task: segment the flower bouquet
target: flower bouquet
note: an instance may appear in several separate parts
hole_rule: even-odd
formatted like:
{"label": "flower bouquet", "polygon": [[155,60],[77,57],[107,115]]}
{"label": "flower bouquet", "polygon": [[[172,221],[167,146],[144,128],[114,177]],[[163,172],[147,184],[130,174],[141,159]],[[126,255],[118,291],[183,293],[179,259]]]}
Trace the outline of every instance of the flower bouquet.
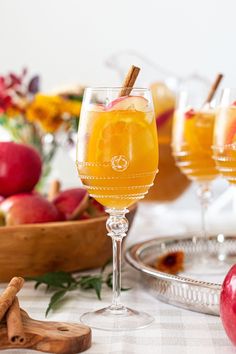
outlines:
{"label": "flower bouquet", "polygon": [[49,174],[51,169],[51,162],[64,136],[63,141],[69,144],[73,143],[72,136],[77,128],[83,94],[83,89],[79,88],[70,92],[63,92],[55,94],[45,94],[40,92],[40,80],[39,76],[29,77],[27,69],[23,69],[19,75],[12,72],[4,76],[0,76],[0,126],[3,127],[1,140],[4,140],[7,132],[7,139],[22,143],[33,145],[39,152],[42,158],[43,164],[43,172],[41,180],[41,186]]}

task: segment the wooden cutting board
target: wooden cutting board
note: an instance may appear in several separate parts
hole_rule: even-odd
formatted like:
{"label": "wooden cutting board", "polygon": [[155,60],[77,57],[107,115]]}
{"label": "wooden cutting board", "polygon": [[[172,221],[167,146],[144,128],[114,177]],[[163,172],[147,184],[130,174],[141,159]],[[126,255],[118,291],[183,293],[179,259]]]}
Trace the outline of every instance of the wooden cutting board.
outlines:
{"label": "wooden cutting board", "polygon": [[42,352],[64,354],[73,354],[82,352],[88,349],[91,345],[91,329],[85,325],[79,324],[74,324],[63,322],[56,322],[38,321],[30,318],[25,311],[21,310],[23,325],[26,337],[26,342],[22,345],[20,345],[9,343],[8,339],[6,323],[2,322],[0,324],[0,350],[7,349],[30,349]]}

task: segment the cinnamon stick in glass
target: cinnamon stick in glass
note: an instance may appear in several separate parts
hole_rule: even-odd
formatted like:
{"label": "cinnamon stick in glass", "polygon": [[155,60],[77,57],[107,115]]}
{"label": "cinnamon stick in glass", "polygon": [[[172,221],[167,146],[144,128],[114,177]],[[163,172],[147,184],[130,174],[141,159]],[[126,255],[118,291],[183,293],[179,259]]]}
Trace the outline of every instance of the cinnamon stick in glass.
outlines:
{"label": "cinnamon stick in glass", "polygon": [[138,75],[140,70],[140,68],[133,65],[132,65],[129,71],[126,76],[124,81],[122,85],[122,88],[119,94],[119,97],[126,96],[130,94],[131,92]]}
{"label": "cinnamon stick in glass", "polygon": [[220,83],[223,78],[223,74],[219,73],[216,78],[211,87],[207,97],[203,105],[203,106],[207,104],[208,103],[210,103],[214,96]]}
{"label": "cinnamon stick in glass", "polygon": [[8,338],[10,343],[15,344],[24,344],[26,340],[26,337],[24,332],[20,309],[19,302],[17,297],[16,296],[12,304],[9,308],[6,315],[7,328]]}
{"label": "cinnamon stick in glass", "polygon": [[20,277],[13,277],[7,287],[0,296],[0,322],[4,316],[9,308],[12,304],[14,300],[16,295],[20,290],[22,287],[24,283],[24,279]]}

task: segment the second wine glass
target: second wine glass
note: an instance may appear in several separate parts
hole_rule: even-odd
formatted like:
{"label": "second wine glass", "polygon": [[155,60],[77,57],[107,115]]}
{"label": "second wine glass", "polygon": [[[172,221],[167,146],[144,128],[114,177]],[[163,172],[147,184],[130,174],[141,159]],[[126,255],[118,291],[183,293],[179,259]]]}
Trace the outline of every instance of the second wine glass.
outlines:
{"label": "second wine glass", "polygon": [[[195,181],[198,185],[197,192],[201,205],[201,234],[203,242],[201,244],[202,250],[201,261],[199,259],[195,268],[194,264],[189,270],[192,272],[202,273],[211,272],[215,268],[215,264],[210,261],[209,257],[207,237],[208,236],[206,224],[206,214],[211,196],[211,182],[217,177],[218,173],[212,155],[212,149],[213,133],[215,117],[215,112],[209,103],[204,105],[205,92],[192,95],[186,91],[181,91],[174,116],[172,142],[173,153],[177,164],[184,174],[191,180]],[[203,268],[199,267],[202,262]]]}

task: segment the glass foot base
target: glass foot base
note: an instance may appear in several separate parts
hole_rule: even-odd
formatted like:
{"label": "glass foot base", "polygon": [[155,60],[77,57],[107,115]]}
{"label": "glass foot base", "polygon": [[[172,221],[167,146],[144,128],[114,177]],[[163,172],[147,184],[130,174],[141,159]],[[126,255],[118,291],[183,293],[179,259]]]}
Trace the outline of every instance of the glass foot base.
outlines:
{"label": "glass foot base", "polygon": [[153,317],[143,312],[139,312],[125,307],[115,308],[112,306],[105,308],[101,309],[94,312],[88,312],[83,314],[80,319],[82,323],[87,325],[91,327],[91,328],[109,331],[121,331],[141,329],[149,325],[154,321]]}

